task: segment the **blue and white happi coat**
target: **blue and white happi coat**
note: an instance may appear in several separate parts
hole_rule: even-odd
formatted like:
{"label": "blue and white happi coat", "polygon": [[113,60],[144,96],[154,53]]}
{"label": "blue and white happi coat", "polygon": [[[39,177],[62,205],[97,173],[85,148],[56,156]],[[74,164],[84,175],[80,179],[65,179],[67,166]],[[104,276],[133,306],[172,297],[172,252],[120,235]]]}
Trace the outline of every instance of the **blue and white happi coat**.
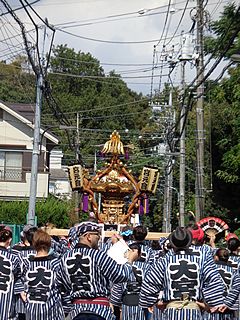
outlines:
{"label": "blue and white happi coat", "polygon": [[[31,256],[35,256],[36,252],[36,250],[31,246],[15,245],[12,249],[13,254],[17,255],[20,261],[21,273],[23,272],[24,264],[24,260],[29,258]],[[16,296],[16,302],[15,307],[17,315],[18,314],[25,314],[25,304],[22,299],[19,293]],[[22,285],[23,287],[23,284]]]}
{"label": "blue and white happi coat", "polygon": [[228,294],[225,298],[224,300],[224,304],[230,309],[234,308],[234,306],[237,302],[238,297],[239,299],[240,289],[240,276],[239,272],[235,272],[235,273],[233,277],[232,281]]}
{"label": "blue and white happi coat", "polygon": [[[153,265],[147,273],[142,285],[140,296],[140,306],[145,308],[154,305],[157,301],[160,290],[163,291],[163,296],[162,300],[166,303],[182,299],[183,294],[188,294],[190,300],[197,301],[202,301],[203,299],[211,306],[221,305],[223,301],[223,285],[212,256],[207,250],[193,247],[188,250],[180,251],[176,253],[172,251]],[[184,309],[178,310],[174,308],[169,308],[164,311],[164,319],[179,320],[198,319],[202,319],[202,315],[200,311],[195,309]]]}
{"label": "blue and white happi coat", "polygon": [[62,255],[69,250],[68,245],[68,241],[65,239],[59,239],[57,242],[56,240],[52,238],[51,241],[51,247],[50,252],[54,254],[57,257]]}
{"label": "blue and white happi coat", "polygon": [[103,317],[104,319],[111,320],[115,319],[111,308],[107,306],[87,303],[84,304],[80,303],[74,303],[74,300],[81,299],[92,299],[98,297],[102,297],[109,298],[110,295],[111,285],[115,283],[126,282],[129,278],[132,271],[132,266],[128,263],[122,265],[118,264],[104,252],[94,249],[82,244],[77,244],[75,248],[64,255],[61,260],[60,269],[58,276],[57,281],[64,289],[66,295],[70,297],[71,303],[69,307],[69,318],[72,319],[81,313],[87,312],[91,312]]}
{"label": "blue and white happi coat", "polygon": [[240,271],[240,256],[232,254],[230,254],[228,261],[232,266],[234,269]]}
{"label": "blue and white happi coat", "polygon": [[[231,263],[229,266],[228,262],[216,261],[216,265],[222,280],[224,287],[224,295],[223,299],[227,295],[230,289],[233,279],[234,275],[236,271],[232,266]],[[236,302],[232,308],[232,311],[227,311],[227,313],[209,313],[205,312],[205,314],[204,319],[209,320],[232,320],[236,319],[234,315],[234,310],[238,310],[238,305]]]}
{"label": "blue and white happi coat", "polygon": [[34,319],[41,320],[64,320],[64,314],[61,299],[61,293],[56,281],[56,277],[59,269],[60,260],[53,255],[49,255],[44,257],[36,257],[32,256],[24,260],[23,280],[24,284],[24,290],[27,295],[27,300],[25,303],[25,308],[26,320],[30,320]]}
{"label": "blue and white happi coat", "polygon": [[133,263],[132,267],[133,271],[128,281],[123,283],[113,285],[111,292],[110,302],[115,306],[122,307],[122,320],[146,320],[147,309],[144,309],[138,306],[131,306],[123,304],[122,298],[125,293],[129,292],[131,286],[135,286],[136,293],[140,293],[141,284],[148,266],[145,259],[146,255],[144,253],[143,257]]}
{"label": "blue and white happi coat", "polygon": [[0,247],[0,320],[6,320],[15,319],[16,315],[15,308],[15,293],[21,293],[21,285],[18,286],[18,282],[20,285],[21,274],[20,263],[19,259],[17,255],[13,254],[11,250],[4,247]]}

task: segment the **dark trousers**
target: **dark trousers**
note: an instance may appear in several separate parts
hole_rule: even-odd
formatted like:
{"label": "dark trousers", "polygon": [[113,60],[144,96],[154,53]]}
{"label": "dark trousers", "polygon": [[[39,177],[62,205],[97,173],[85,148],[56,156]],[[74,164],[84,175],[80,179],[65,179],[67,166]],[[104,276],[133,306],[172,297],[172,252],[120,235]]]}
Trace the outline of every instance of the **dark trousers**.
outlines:
{"label": "dark trousers", "polygon": [[96,314],[86,313],[82,313],[78,315],[72,320],[105,320],[104,318]]}
{"label": "dark trousers", "polygon": [[120,320],[120,315],[121,311],[120,313],[120,308],[116,306],[114,306],[114,314],[116,318],[116,320]]}

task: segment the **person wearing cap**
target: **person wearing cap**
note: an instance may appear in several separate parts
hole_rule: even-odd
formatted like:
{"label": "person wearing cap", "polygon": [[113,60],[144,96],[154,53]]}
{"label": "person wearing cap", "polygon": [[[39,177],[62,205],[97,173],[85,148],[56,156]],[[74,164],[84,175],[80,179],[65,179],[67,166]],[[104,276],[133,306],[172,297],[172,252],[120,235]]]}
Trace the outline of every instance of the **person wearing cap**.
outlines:
{"label": "person wearing cap", "polygon": [[[31,225],[25,225],[23,229],[21,234],[22,236],[22,242],[23,243],[14,245],[12,249],[13,254],[17,254],[19,258],[21,263],[21,267],[23,266],[24,262],[24,260],[28,258],[29,256],[33,256],[37,253],[32,244],[34,234],[38,229],[38,228]],[[20,294],[17,294],[15,298],[16,298],[16,311],[18,315],[18,320],[25,320],[25,304],[22,300],[20,296]]]}
{"label": "person wearing cap", "polygon": [[140,306],[145,308],[150,307],[157,303],[159,292],[163,290],[162,302],[162,307],[166,308],[164,312],[164,319],[184,320],[195,319],[202,319],[202,314],[198,302],[203,300],[208,304],[210,308],[221,305],[223,301],[223,285],[218,272],[211,255],[205,255],[200,252],[196,252],[189,250],[192,240],[191,232],[185,228],[177,227],[175,231],[170,234],[169,239],[173,252],[167,253],[165,257],[156,262],[148,271],[142,285],[140,295]]}
{"label": "person wearing cap", "polygon": [[74,249],[79,240],[78,238],[79,238],[77,233],[78,229],[79,223],[76,223],[74,226],[69,229],[68,237],[69,245],[70,249]]}
{"label": "person wearing cap", "polygon": [[61,287],[65,290],[65,294],[69,294],[71,301],[69,308],[69,319],[80,320],[84,319],[99,320],[105,319],[111,320],[116,319],[109,304],[110,289],[112,284],[127,281],[132,273],[132,268],[131,264],[138,258],[138,254],[136,250],[130,250],[127,263],[122,265],[118,264],[104,252],[98,249],[98,244],[100,237],[100,227],[95,223],[87,221],[79,224],[76,231],[79,238],[79,243],[71,250],[64,255],[61,260],[57,281]]}
{"label": "person wearing cap", "polygon": [[0,319],[3,320],[15,319],[16,314],[15,309],[15,305],[14,292],[21,293],[21,285],[18,286],[15,284],[20,283],[21,275],[20,261],[17,255],[12,253],[10,247],[12,239],[12,232],[10,228],[1,224],[0,229],[0,282]]}

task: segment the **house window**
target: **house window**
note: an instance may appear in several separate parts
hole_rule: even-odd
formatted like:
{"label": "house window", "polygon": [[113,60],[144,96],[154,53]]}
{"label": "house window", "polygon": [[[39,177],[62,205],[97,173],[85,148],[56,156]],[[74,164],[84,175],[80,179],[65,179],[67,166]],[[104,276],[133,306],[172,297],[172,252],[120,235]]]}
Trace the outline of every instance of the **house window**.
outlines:
{"label": "house window", "polygon": [[22,162],[23,154],[20,152],[6,152],[0,151],[0,181],[22,181]]}
{"label": "house window", "polygon": [[0,122],[3,121],[3,109],[0,108]]}

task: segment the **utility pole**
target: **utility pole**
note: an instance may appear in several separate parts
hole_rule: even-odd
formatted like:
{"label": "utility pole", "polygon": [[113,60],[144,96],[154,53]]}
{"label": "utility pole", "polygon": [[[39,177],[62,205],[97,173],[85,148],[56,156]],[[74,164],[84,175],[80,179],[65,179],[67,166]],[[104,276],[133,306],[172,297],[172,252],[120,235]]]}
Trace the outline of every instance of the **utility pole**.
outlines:
{"label": "utility pole", "polygon": [[40,61],[43,65],[39,65],[38,70],[37,79],[36,98],[36,102],[34,122],[34,136],[33,147],[32,158],[31,173],[30,188],[29,203],[27,219],[27,224],[35,225],[35,213],[36,203],[38,175],[38,163],[40,151],[39,149],[40,145],[40,137],[41,115],[42,102],[43,84],[43,80],[44,58],[44,52],[46,33],[46,25],[44,28],[44,33],[42,49],[42,55]]}
{"label": "utility pole", "polygon": [[[185,223],[184,219],[185,209],[185,158],[186,154],[185,139],[186,134],[185,129],[185,106],[184,101],[180,101],[180,135],[181,133],[180,140],[180,153],[179,184],[179,209],[180,227],[184,227]],[[184,61],[185,60],[181,61],[181,85],[182,95],[184,94],[185,86],[185,70],[186,60]]]}
{"label": "utility pole", "polygon": [[37,77],[37,85],[36,102],[34,122],[34,135],[33,148],[32,157],[31,174],[30,187],[29,206],[28,211],[27,224],[34,225],[35,225],[35,214],[36,198],[37,190],[38,168],[38,161],[40,152],[39,148],[40,142],[40,124],[41,114],[42,98],[43,80],[43,76],[41,72],[40,73]]}
{"label": "utility pole", "polygon": [[[165,182],[164,195],[163,216],[163,232],[171,232],[171,224],[172,202],[172,194],[173,172],[173,162],[172,155],[167,156],[167,165],[165,171]],[[172,103],[172,89],[169,94],[168,115],[169,119],[168,120],[167,131],[166,136],[168,136],[170,132],[172,125],[175,121],[175,115],[174,117],[175,112],[171,109],[173,108]],[[169,146],[167,140],[166,142],[166,153],[170,152],[169,151]]]}
{"label": "utility pole", "polygon": [[[76,140],[76,150],[75,157],[76,163],[80,164],[80,142],[79,125],[79,121],[80,123],[79,117],[79,113],[78,111],[76,115],[77,119],[76,118],[77,122],[76,133],[77,133]],[[80,194],[78,190],[76,190],[74,191],[75,207],[75,212],[76,220],[79,221],[80,213]]]}
{"label": "utility pole", "polygon": [[197,95],[196,118],[196,125],[197,129],[196,136],[196,162],[197,160],[196,169],[196,176],[195,195],[196,217],[196,221],[199,221],[203,216],[205,200],[204,187],[204,111],[203,100],[204,86],[203,82],[204,74],[203,69],[204,65],[203,46],[203,26],[204,22],[203,13],[203,0],[197,0],[197,47],[198,59],[196,60],[197,68],[197,82],[196,80],[197,88]]}
{"label": "utility pole", "polygon": [[81,162],[80,161],[80,141],[79,126],[79,112],[77,112],[77,126],[76,130],[77,134],[76,141],[76,155],[75,155],[77,163]]}
{"label": "utility pole", "polygon": [[171,222],[172,202],[172,190],[173,174],[172,169],[173,171],[172,156],[169,156],[168,158],[169,160],[166,171],[165,175],[165,179],[164,198],[164,219],[163,232],[171,232]]}
{"label": "utility pole", "polygon": [[185,224],[184,214],[185,216],[185,175],[186,169],[185,171],[186,163],[186,132],[185,128],[186,122],[186,114],[185,98],[184,100],[186,86],[185,81],[185,69],[187,61],[193,60],[193,34],[192,33],[185,35],[184,40],[182,39],[182,48],[180,57],[179,57],[181,69],[181,85],[180,90],[181,88],[180,97],[181,97],[180,102],[180,156],[179,179],[179,223],[182,228]]}

